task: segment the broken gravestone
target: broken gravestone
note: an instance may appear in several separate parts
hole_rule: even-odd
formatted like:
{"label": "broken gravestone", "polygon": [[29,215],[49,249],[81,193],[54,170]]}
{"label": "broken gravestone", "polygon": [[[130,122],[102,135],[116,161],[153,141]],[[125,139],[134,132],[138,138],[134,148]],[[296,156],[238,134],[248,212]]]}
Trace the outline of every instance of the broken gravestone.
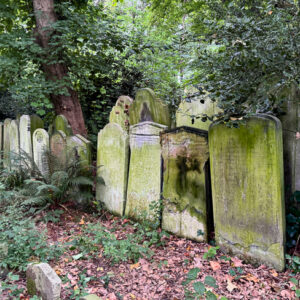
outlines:
{"label": "broken gravestone", "polygon": [[112,109],[110,113],[109,120],[110,123],[114,123],[118,124],[126,131],[128,131],[129,127],[129,110],[131,105],[133,101],[130,97],[126,96],[120,96],[117,101],[115,105]]}
{"label": "broken gravestone", "polygon": [[97,200],[103,203],[110,212],[122,216],[125,208],[128,173],[129,153],[129,137],[127,132],[119,124],[113,123],[109,123],[100,131],[98,135],[97,158],[97,176],[100,180],[97,184]]}
{"label": "broken gravestone", "polygon": [[39,128],[34,131],[33,136],[33,153],[34,161],[39,170],[43,176],[47,175],[49,172],[49,163],[48,154],[50,149],[49,148],[49,136],[46,130],[42,129],[43,128]]}
{"label": "broken gravestone", "polygon": [[12,120],[8,118],[4,120],[3,131],[3,167],[9,169],[10,167],[10,145],[9,130],[11,121]]}
{"label": "broken gravestone", "polygon": [[235,254],[253,263],[265,264],[282,271],[285,266],[285,256],[284,252],[285,240],[285,218],[283,172],[282,130],[281,122],[273,116],[262,114],[245,120],[245,124],[241,124],[238,128],[229,128],[223,124],[213,124],[209,131],[209,141],[211,172],[213,205],[216,243],[225,251]]}
{"label": "broken gravestone", "polygon": [[137,91],[135,99],[132,104],[129,110],[129,114],[130,126],[142,122],[149,121],[160,124],[170,127],[171,123],[171,120],[169,111],[168,106],[163,103],[160,99],[156,98],[155,94],[152,90],[148,88],[144,88]]}
{"label": "broken gravestone", "polygon": [[161,157],[160,132],[167,129],[167,126],[151,122],[143,122],[130,127],[130,149],[131,153],[130,160],[128,186],[126,207],[125,211],[126,215],[135,219],[142,219],[146,218],[150,220],[158,219],[155,212],[158,208],[158,205],[161,198],[161,174],[162,170],[161,168],[162,162]]}
{"label": "broken gravestone", "polygon": [[41,297],[44,300],[59,300],[61,292],[61,284],[62,284],[61,280],[52,268],[46,263],[41,263],[37,264],[30,264],[27,269],[26,274],[27,286],[27,290],[28,294],[32,296],[36,295]]}
{"label": "broken gravestone", "polygon": [[177,235],[192,239],[198,241],[207,241],[208,225],[210,221],[211,209],[210,189],[208,157],[209,158],[207,131],[200,130],[189,127],[179,127],[162,133],[161,138],[163,165],[163,199],[164,201],[162,219],[162,228]]}

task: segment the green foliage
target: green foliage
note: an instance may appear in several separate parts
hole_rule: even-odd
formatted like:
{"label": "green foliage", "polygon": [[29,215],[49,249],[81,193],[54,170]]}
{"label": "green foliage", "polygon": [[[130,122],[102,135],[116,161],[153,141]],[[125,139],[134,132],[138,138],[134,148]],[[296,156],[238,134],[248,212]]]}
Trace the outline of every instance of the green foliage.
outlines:
{"label": "green foliage", "polygon": [[217,251],[220,247],[218,246],[216,247],[210,247],[206,253],[204,253],[203,257],[204,259],[208,259],[208,260],[212,259],[217,255]]}

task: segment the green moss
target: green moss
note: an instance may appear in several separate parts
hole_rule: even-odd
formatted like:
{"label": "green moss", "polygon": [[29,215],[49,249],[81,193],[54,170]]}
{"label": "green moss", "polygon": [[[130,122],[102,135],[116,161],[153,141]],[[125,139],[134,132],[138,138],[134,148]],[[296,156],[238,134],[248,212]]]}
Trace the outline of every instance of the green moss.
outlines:
{"label": "green moss", "polygon": [[40,128],[44,128],[44,123],[42,119],[38,116],[37,115],[33,115],[31,116],[30,117],[30,125],[31,137],[33,137],[33,134],[36,129]]}
{"label": "green moss", "polygon": [[29,295],[33,296],[37,294],[37,289],[35,283],[35,281],[33,279],[29,278],[27,278],[27,291]]}
{"label": "green moss", "polygon": [[65,133],[67,137],[68,136],[72,136],[73,134],[72,130],[65,116],[63,115],[57,115],[54,121],[54,131],[59,131],[59,130]]}

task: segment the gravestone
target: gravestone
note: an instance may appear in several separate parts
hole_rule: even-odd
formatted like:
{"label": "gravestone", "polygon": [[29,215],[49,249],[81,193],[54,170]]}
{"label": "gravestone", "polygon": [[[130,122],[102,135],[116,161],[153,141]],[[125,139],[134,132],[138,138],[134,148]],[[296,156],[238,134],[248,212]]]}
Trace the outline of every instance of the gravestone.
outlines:
{"label": "gravestone", "polygon": [[225,251],[236,254],[253,263],[260,263],[268,265],[282,271],[285,266],[284,244],[285,240],[285,218],[283,172],[282,130],[281,122],[273,116],[262,114],[247,119],[245,125],[241,124],[239,128],[229,128],[223,124],[213,124],[209,131],[209,141],[211,172],[213,205],[216,243]]}
{"label": "gravestone", "polygon": [[110,113],[109,120],[110,123],[115,123],[120,125],[124,130],[128,131],[129,127],[129,110],[131,105],[133,101],[130,97],[126,96],[120,96],[117,101],[115,106],[112,109]]}
{"label": "gravestone", "polygon": [[211,209],[210,204],[210,190],[208,158],[209,158],[207,131],[199,130],[189,127],[181,127],[166,131],[161,134],[161,140],[163,163],[163,193],[164,205],[162,217],[162,228],[177,235],[192,239],[198,241],[207,241],[208,228],[207,224],[210,220]]}
{"label": "gravestone", "polygon": [[3,137],[4,129],[4,125],[1,121],[0,123],[0,168],[2,167],[3,161],[2,163],[3,155]]}
{"label": "gravestone", "polygon": [[98,135],[97,158],[97,175],[103,182],[97,183],[97,200],[102,202],[108,210],[115,214],[122,216],[125,208],[128,173],[129,153],[129,139],[128,134],[119,124],[113,123],[109,123],[100,131]]}
{"label": "gravestone", "polygon": [[31,127],[31,121],[30,116],[26,115],[22,115],[20,118],[19,128],[20,134],[20,148],[22,156],[24,151],[29,157],[32,157],[32,146]]}
{"label": "gravestone", "polygon": [[165,105],[161,100],[157,98],[152,90],[148,88],[144,88],[137,91],[135,99],[132,104],[129,111],[130,126],[141,122],[150,121],[156,123],[165,125],[169,127],[171,126],[171,120],[169,111],[168,106]]}
{"label": "gravestone", "polygon": [[[176,127],[185,126],[193,127],[195,128],[204,130],[208,130],[210,125],[212,122],[206,118],[206,115],[210,117],[222,111],[217,107],[217,102],[212,102],[209,97],[206,97],[200,100],[205,103],[201,103],[199,99],[193,100],[189,102],[187,101],[182,101],[180,104],[178,109],[176,113]],[[204,122],[203,116],[206,120]]]}
{"label": "gravestone", "polygon": [[40,297],[44,300],[59,300],[60,298],[62,281],[51,267],[46,263],[41,263],[37,264],[33,263],[27,267],[26,273],[27,289],[29,295],[32,296],[36,295]]}
{"label": "gravestone", "polygon": [[63,131],[59,130],[53,134],[50,138],[50,150],[51,154],[54,158],[55,159],[51,161],[50,167],[52,168],[53,166],[53,171],[63,170],[66,168],[67,162],[67,137]]}
{"label": "gravestone", "polygon": [[131,154],[130,158],[129,175],[127,197],[126,207],[125,211],[126,215],[135,219],[141,219],[146,218],[150,220],[157,219],[151,206],[157,206],[161,196],[161,186],[162,182],[161,177],[162,167],[160,140],[159,133],[167,129],[167,126],[151,122],[143,122],[130,127],[130,148]]}
{"label": "gravestone", "polygon": [[33,134],[36,129],[40,128],[44,128],[44,123],[43,121],[39,116],[35,115],[31,115],[30,118],[30,124],[31,138],[33,138]]}
{"label": "gravestone", "polygon": [[18,169],[18,168],[20,165],[20,143],[19,126],[19,122],[16,120],[12,120],[10,124],[9,130],[10,156],[10,160],[11,168],[14,169]]}
{"label": "gravestone", "polygon": [[49,162],[47,153],[49,152],[49,136],[46,130],[42,129],[43,128],[39,128],[34,131],[33,136],[33,153],[34,161],[42,175],[44,176],[48,174],[49,172]]}
{"label": "gravestone", "polygon": [[3,131],[3,167],[6,168],[10,168],[10,145],[9,130],[11,121],[12,120],[8,118],[4,120]]}
{"label": "gravestone", "polygon": [[55,132],[60,131],[64,132],[66,136],[72,136],[73,134],[72,128],[71,127],[68,122],[68,121],[64,115],[59,115],[57,116],[56,116],[53,122],[54,123],[49,126],[49,134],[50,136],[55,133]]}

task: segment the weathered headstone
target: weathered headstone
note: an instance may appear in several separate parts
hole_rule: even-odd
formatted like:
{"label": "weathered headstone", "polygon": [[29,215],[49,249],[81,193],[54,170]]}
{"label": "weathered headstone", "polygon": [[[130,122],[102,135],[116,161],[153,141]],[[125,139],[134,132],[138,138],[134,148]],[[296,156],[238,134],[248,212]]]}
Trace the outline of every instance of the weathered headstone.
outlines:
{"label": "weathered headstone", "polygon": [[50,167],[54,170],[61,170],[65,169],[67,162],[67,137],[64,132],[59,130],[59,131],[55,132],[50,138],[50,149],[51,155],[55,157],[55,161],[52,161]]}
{"label": "weathered headstone", "polygon": [[98,135],[97,158],[97,177],[104,181],[97,183],[97,200],[105,204],[107,209],[115,214],[122,216],[124,212],[125,206],[127,185],[128,173],[129,149],[129,139],[128,134],[119,124],[113,123],[109,123],[100,131]]}
{"label": "weathered headstone", "polygon": [[146,217],[150,220],[152,220],[156,217],[150,207],[157,205],[161,197],[161,171],[162,173],[161,164],[162,166],[160,140],[159,133],[167,129],[167,126],[151,122],[143,122],[130,127],[130,146],[131,154],[130,158],[129,175],[127,197],[126,207],[125,211],[126,215],[138,219]]}
{"label": "weathered headstone", "polygon": [[44,128],[44,123],[43,121],[39,116],[35,115],[31,115],[30,118],[30,123],[31,139],[33,136],[33,134],[36,129],[40,128]]}
{"label": "weathered headstone", "polygon": [[20,134],[20,146],[21,154],[25,153],[30,157],[32,157],[32,146],[31,127],[31,121],[30,116],[26,115],[22,115],[20,118],[19,128]]}
{"label": "weathered headstone", "polygon": [[4,120],[3,137],[3,167],[6,168],[10,168],[10,145],[9,130],[11,121],[12,120],[7,118],[7,119]]}
{"label": "weathered headstone", "polygon": [[189,127],[181,127],[166,131],[161,134],[161,139],[163,163],[163,193],[164,205],[162,217],[162,228],[177,235],[199,241],[207,240],[209,216],[210,202],[210,190],[208,158],[209,158],[207,131],[199,130]]}
{"label": "weathered headstone", "polygon": [[46,263],[33,264],[35,263],[29,265],[26,272],[27,288],[28,294],[32,296],[36,295],[41,297],[44,300],[59,300],[60,298],[62,281],[51,267]]}
{"label": "weathered headstone", "polygon": [[72,136],[73,134],[72,128],[71,127],[68,122],[68,121],[64,115],[58,115],[54,120],[54,121],[51,128],[50,126],[50,130],[49,135],[51,135],[56,132],[59,131],[60,131],[64,132],[66,136]]}
{"label": "weathered headstone", "polygon": [[20,143],[19,126],[19,122],[16,120],[12,120],[10,124],[9,130],[10,150],[10,160],[11,168],[16,169],[20,166]]}
{"label": "weathered headstone", "polygon": [[221,110],[217,106],[216,102],[212,102],[208,96],[201,100],[202,102],[198,99],[190,101],[191,102],[185,101],[181,102],[178,109],[176,113],[176,126],[178,127],[183,126],[187,126],[196,128],[204,130],[208,130],[211,123],[212,123],[206,116],[212,117],[213,115],[218,114]]}
{"label": "weathered headstone", "polygon": [[282,131],[281,122],[276,118],[265,114],[252,117],[246,120],[246,124],[236,128],[229,128],[223,124],[213,124],[209,131],[209,141],[211,172],[213,205],[216,243],[224,250],[239,255],[245,259],[255,263],[262,263],[273,267],[280,271],[284,270],[285,264],[284,246],[285,240],[285,220],[284,197],[283,169]]}
{"label": "weathered headstone", "polygon": [[110,113],[109,120],[110,123],[115,123],[120,125],[124,130],[128,131],[129,127],[129,113],[130,107],[133,101],[130,97],[126,96],[120,96],[117,101],[116,104],[112,109]]}
{"label": "weathered headstone", "polygon": [[42,129],[43,128],[39,128],[34,131],[33,136],[33,153],[34,161],[42,175],[46,176],[49,172],[49,162],[47,152],[49,152],[49,136],[46,130]]}
{"label": "weathered headstone", "polygon": [[129,111],[130,126],[141,122],[150,121],[156,123],[165,125],[170,127],[171,123],[170,113],[168,107],[161,100],[157,98],[152,90],[148,88],[144,88],[137,91],[135,99],[132,104]]}

